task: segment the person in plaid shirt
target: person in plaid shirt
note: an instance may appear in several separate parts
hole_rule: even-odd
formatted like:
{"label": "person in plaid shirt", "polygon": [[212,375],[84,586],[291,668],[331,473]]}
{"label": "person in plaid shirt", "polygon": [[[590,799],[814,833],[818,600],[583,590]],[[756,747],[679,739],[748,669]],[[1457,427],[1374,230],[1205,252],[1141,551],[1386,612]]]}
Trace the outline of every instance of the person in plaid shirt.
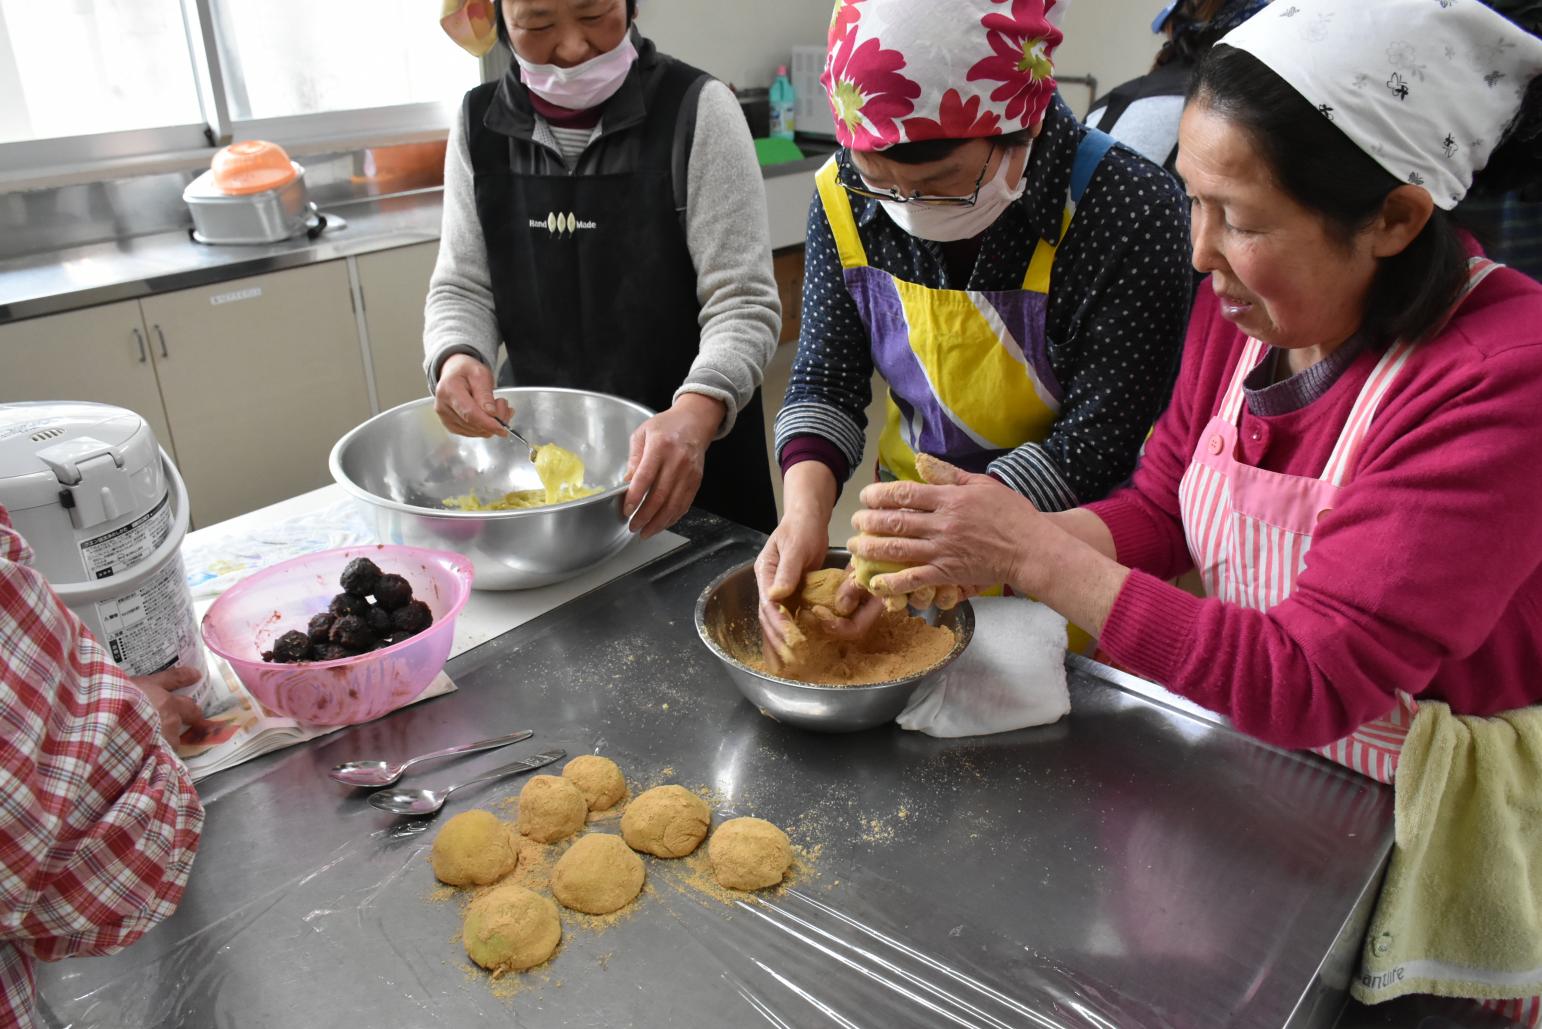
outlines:
{"label": "person in plaid shirt", "polygon": [[128,946],[175,909],[190,873],[204,814],[187,771],[173,753],[162,731],[176,731],[185,713],[182,698],[168,698],[163,688],[184,684],[177,669],[132,682],[28,563],[33,555],[0,506],[0,1026],[35,1026],[33,961],[108,953]]}

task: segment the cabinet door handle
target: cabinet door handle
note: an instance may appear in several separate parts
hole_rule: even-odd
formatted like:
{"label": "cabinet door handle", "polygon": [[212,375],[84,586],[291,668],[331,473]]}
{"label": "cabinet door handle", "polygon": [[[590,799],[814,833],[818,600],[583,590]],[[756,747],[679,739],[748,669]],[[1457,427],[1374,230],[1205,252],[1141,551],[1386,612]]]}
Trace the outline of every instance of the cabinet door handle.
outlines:
{"label": "cabinet door handle", "polygon": [[164,334],[160,326],[157,323],[153,328],[158,338],[160,346],[160,351],[162,358],[169,358],[167,346]]}
{"label": "cabinet door handle", "polygon": [[136,343],[139,355],[139,363],[144,364],[148,362],[148,354],[143,333],[136,327],[131,330]]}

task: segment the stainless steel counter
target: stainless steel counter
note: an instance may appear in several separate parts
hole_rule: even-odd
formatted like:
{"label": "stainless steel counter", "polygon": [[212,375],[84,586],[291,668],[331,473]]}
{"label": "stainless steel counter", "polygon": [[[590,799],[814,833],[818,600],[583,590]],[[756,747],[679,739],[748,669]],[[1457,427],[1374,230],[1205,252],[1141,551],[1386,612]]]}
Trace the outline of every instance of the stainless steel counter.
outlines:
{"label": "stainless steel counter", "polygon": [[[202,245],[190,240],[185,229],[130,235],[125,238],[0,259],[0,325],[19,320],[347,257],[440,238],[442,187],[432,187],[390,198],[360,197],[317,201],[323,213],[346,222],[343,228],[330,227],[314,241],[301,237],[270,245]],[[821,166],[835,145],[816,140],[802,140],[810,157],[761,169],[768,181],[791,175],[806,175]],[[800,242],[807,196],[800,191],[788,224]],[[60,216],[40,200],[29,215],[43,221]],[[133,195],[122,188],[105,196],[128,202],[117,194]]]}
{"label": "stainless steel counter", "polygon": [[[315,743],[269,756],[205,781],[208,826],[190,885],[178,914],[123,955],[49,965],[39,973],[46,1017],[64,1026],[404,1026],[498,1024],[525,1026],[839,1026],[1086,1027],[1316,1026],[1332,1024],[1392,835],[1391,791],[1309,757],[1277,751],[1131,690],[1132,681],[1087,662],[1072,668],[1072,715],[1055,726],[972,740],[940,741],[888,727],[847,737],[810,734],[771,722],[740,698],[695,636],[690,614],[697,594],[718,572],[755,555],[761,536],[695,513],[681,528],[690,545],[453,660],[448,669],[460,690]],[[691,885],[684,863],[649,861],[649,887],[634,912],[601,929],[567,918],[561,952],[506,997],[470,968],[458,941],[459,905],[433,897],[428,833],[409,833],[321,772],[350,757],[395,758],[518,726],[538,733],[515,753],[557,746],[614,757],[636,789],[669,780],[712,791],[718,818],[750,813],[782,824],[813,859],[787,891],[730,905]],[[508,759],[507,751],[434,768],[420,782],[445,784]],[[496,805],[518,791],[518,779],[455,796],[450,810]]]}
{"label": "stainless steel counter", "polygon": [[343,218],[344,228],[330,226],[314,241],[301,237],[270,245],[204,245],[192,241],[183,229],[0,260],[0,323],[291,268],[439,238],[442,189],[435,188],[386,199],[368,198],[325,205],[322,213]]}

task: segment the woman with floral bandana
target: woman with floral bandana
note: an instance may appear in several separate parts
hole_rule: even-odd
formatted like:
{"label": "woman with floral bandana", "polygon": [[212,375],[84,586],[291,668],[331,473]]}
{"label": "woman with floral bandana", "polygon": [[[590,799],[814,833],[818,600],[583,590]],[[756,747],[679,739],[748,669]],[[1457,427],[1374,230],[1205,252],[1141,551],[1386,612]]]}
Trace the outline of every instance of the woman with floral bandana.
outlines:
{"label": "woman with floral bandana", "polygon": [[[1056,94],[1052,60],[1063,3],[1052,0],[842,0],[834,9],[824,81],[842,149],[819,173],[808,222],[802,328],[785,403],[776,423],[776,449],[784,477],[785,514],[757,561],[762,623],[774,651],[787,620],[779,605],[825,556],[829,519],[841,485],[863,462],[865,415],[875,368],[888,384],[887,419],[877,455],[877,477],[915,480],[917,453],[927,452],[992,479],[1049,512],[1101,497],[1125,479],[1169,388],[1191,298],[1186,217],[1177,185],[1163,171],[1101,133],[1084,129]],[[850,583],[841,599],[853,633],[862,631],[880,609]]]}

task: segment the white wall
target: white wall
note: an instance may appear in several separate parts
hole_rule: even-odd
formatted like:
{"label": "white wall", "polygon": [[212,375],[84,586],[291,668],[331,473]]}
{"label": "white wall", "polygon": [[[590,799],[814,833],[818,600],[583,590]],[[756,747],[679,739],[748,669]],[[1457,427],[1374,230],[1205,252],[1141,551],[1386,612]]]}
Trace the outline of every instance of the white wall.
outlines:
{"label": "white wall", "polygon": [[[823,45],[834,0],[640,0],[638,27],[665,52],[742,87],[768,86],[778,64],[788,62],[792,45]],[[1149,30],[1162,0],[1061,0],[1068,5],[1062,24],[1066,39],[1054,57],[1058,72],[1067,75],[1095,75],[1101,93],[1148,70],[1161,40]],[[1085,114],[1092,98],[1085,87],[1067,85],[1063,94],[1078,115]]]}
{"label": "white wall", "polygon": [[[1150,25],[1162,5],[1161,0],[1071,0],[1061,24],[1066,38],[1054,55],[1057,74],[1066,75],[1092,75],[1097,77],[1099,94],[1148,71],[1163,38],[1150,32]],[[1065,98],[1078,115],[1086,115],[1091,97],[1083,86],[1066,86],[1063,91]]]}
{"label": "white wall", "polygon": [[793,45],[824,45],[834,0],[639,0],[638,28],[667,54],[707,71],[722,80],[744,88],[770,86],[778,64],[790,63]]}

